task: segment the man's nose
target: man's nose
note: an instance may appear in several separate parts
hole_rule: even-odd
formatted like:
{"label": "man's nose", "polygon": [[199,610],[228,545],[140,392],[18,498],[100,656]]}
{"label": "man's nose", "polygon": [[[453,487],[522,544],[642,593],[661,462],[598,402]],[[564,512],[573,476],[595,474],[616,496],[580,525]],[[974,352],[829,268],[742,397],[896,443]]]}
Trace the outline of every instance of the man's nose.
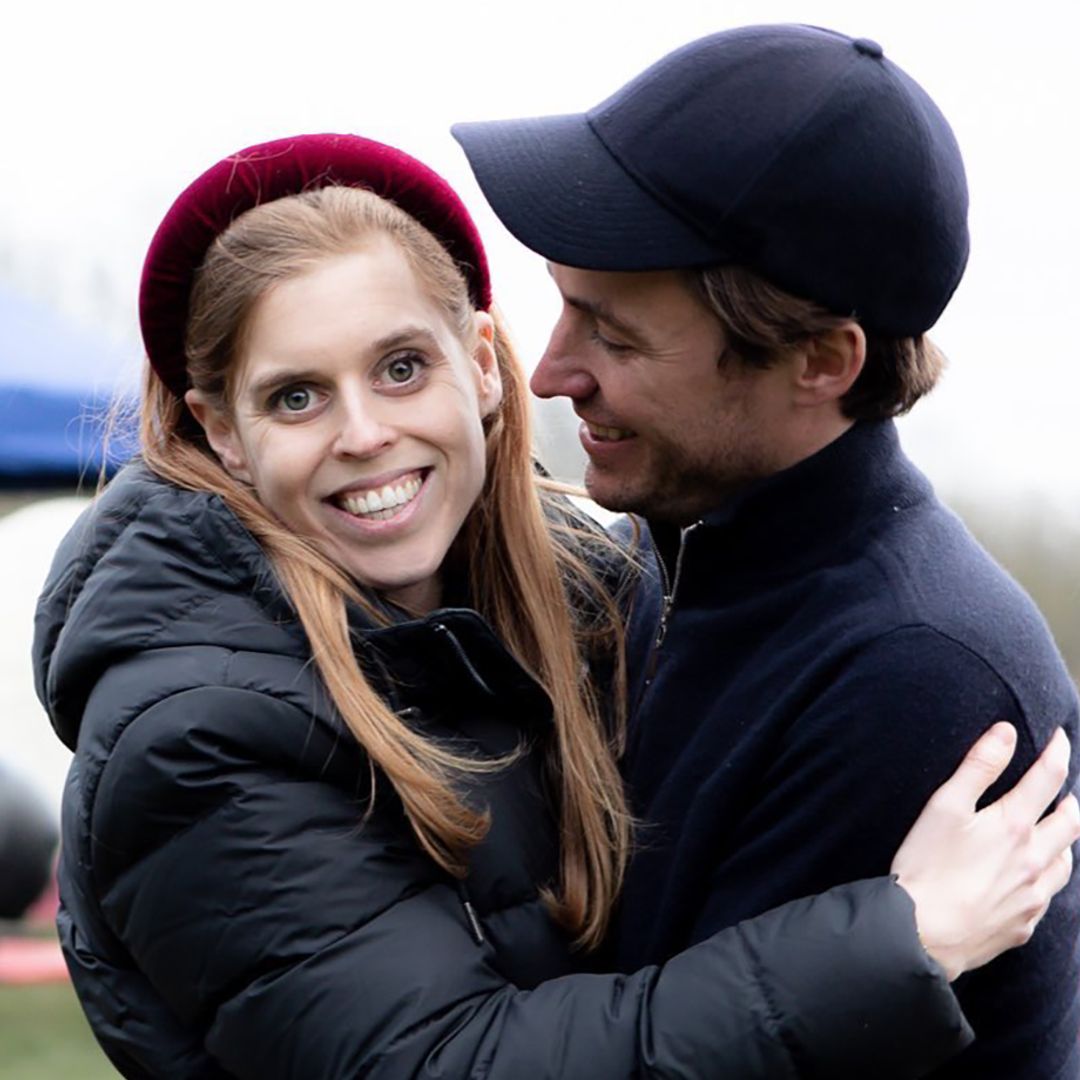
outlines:
{"label": "man's nose", "polygon": [[584,360],[572,346],[568,333],[560,322],[552,333],[547,347],[530,379],[531,390],[539,398],[549,398],[564,396],[576,401],[587,398],[597,390],[597,382]]}

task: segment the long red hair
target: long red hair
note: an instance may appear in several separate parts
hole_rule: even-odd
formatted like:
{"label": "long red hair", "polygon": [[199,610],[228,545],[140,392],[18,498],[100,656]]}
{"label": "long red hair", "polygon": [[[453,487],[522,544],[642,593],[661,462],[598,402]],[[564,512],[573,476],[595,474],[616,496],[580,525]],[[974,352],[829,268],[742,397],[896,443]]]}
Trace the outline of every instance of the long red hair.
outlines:
{"label": "long red hair", "polygon": [[[522,664],[543,684],[552,699],[557,737],[548,767],[558,783],[561,850],[560,881],[546,894],[553,913],[586,948],[600,943],[624,874],[630,846],[630,821],[616,764],[625,718],[621,622],[616,598],[582,553],[588,545],[616,560],[615,548],[569,519],[554,484],[538,476],[533,464],[531,423],[525,377],[496,313],[495,349],[503,384],[503,404],[486,422],[487,473],[484,488],[463,529],[460,546],[467,556],[474,604]],[[285,530],[249,489],[232,478],[213,454],[184,404],[149,370],[142,414],[143,457],[157,474],[181,487],[218,494],[263,546],[307,634],[317,669],[340,715],[401,800],[419,843],[448,873],[463,875],[467,850],[483,838],[488,826],[487,814],[465,804],[456,782],[462,775],[500,766],[455,754],[404,724],[367,682],[353,652],[346,623],[345,598],[364,604],[363,592],[310,542]],[[271,202],[244,213],[215,241],[195,281],[187,330],[186,351],[190,382],[219,408],[230,409],[230,380],[254,306],[268,288],[326,257],[357,250],[381,235],[396,243],[469,348],[476,326],[466,284],[457,266],[430,232],[390,202],[360,188],[328,187]],[[614,663],[614,682],[600,691],[589,673],[589,658],[600,649]]]}

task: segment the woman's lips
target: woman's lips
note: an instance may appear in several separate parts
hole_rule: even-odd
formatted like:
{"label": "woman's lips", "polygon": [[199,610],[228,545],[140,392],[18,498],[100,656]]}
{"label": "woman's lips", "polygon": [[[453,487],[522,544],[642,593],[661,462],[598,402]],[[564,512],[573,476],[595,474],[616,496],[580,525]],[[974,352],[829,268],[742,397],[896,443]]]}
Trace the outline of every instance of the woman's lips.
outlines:
{"label": "woman's lips", "polygon": [[423,470],[416,470],[405,474],[388,483],[367,488],[355,488],[334,496],[332,500],[337,507],[356,517],[372,520],[384,520],[394,516],[417,497],[423,485]]}

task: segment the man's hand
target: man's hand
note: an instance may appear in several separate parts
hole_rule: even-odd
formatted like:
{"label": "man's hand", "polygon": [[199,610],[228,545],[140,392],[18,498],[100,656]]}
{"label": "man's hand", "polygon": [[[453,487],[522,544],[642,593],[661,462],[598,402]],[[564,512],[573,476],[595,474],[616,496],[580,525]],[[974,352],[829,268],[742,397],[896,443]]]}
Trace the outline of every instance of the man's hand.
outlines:
{"label": "man's hand", "polygon": [[1072,867],[1071,845],[1080,837],[1080,806],[1071,794],[1045,819],[1038,820],[1055,798],[1066,778],[1070,751],[1068,739],[1060,728],[1037,760],[1011,791],[979,812],[975,808],[980,797],[1001,776],[1012,757],[1018,736],[1010,724],[998,723],[978,740],[952,777],[936,791],[906,837],[894,859],[891,869],[915,902],[918,931],[926,949],[952,979],[1029,940],[1054,895],[1068,882]]}

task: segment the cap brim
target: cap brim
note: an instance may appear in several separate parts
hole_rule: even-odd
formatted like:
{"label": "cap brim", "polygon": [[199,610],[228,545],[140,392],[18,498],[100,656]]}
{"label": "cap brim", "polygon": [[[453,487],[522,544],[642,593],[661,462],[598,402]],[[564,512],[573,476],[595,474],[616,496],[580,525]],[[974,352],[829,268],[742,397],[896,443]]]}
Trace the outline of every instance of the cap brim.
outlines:
{"label": "cap brim", "polygon": [[450,131],[463,148],[485,197],[508,230],[525,245],[555,263],[593,270],[642,271],[707,265],[724,261],[725,254],[666,207],[626,171],[595,134],[584,114],[455,124]]}

